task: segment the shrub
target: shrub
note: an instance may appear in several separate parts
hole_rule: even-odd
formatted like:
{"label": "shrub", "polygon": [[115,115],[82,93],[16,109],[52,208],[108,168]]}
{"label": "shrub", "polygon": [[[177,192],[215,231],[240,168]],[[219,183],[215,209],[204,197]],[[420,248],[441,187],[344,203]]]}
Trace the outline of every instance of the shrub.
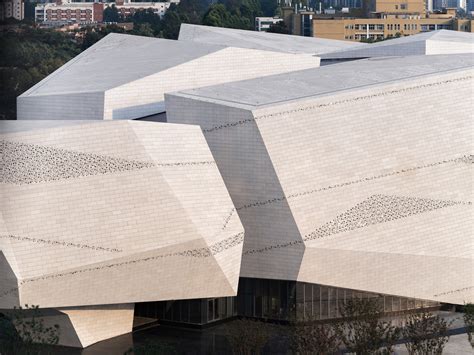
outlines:
{"label": "shrub", "polygon": [[403,329],[403,336],[407,339],[406,347],[410,355],[425,355],[429,354],[438,355],[442,354],[443,349],[449,338],[448,327],[449,329],[449,323],[440,317],[427,312],[416,314],[411,315],[407,318],[405,327]]}

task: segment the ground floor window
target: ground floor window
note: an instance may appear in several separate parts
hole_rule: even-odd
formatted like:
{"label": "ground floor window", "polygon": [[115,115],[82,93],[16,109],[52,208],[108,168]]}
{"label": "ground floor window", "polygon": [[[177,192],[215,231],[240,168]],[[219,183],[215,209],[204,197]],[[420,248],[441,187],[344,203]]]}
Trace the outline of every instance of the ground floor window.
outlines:
{"label": "ground floor window", "polygon": [[233,317],[240,316],[272,320],[288,321],[295,320],[325,320],[339,318],[345,302],[355,298],[375,300],[386,313],[398,312],[440,306],[437,302],[379,294],[310,283],[282,280],[240,278],[238,295],[233,297],[137,303],[135,307],[135,316],[155,318],[161,321],[199,325],[203,325]]}

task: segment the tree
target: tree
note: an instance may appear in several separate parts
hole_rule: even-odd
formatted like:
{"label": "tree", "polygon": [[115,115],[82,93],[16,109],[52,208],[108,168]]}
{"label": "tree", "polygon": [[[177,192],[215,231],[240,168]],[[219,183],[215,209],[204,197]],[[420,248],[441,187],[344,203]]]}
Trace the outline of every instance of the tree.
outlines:
{"label": "tree", "polygon": [[225,331],[225,335],[231,346],[233,354],[240,355],[257,355],[261,353],[263,348],[269,340],[270,336],[268,325],[263,322],[254,320],[244,319],[236,320],[226,325]]}
{"label": "tree", "polygon": [[126,30],[120,27],[115,24],[111,24],[101,28],[99,30],[92,28],[87,28],[85,32],[84,39],[83,38],[81,49],[84,50],[88,48],[97,42],[110,33],[126,33]]}
{"label": "tree", "polygon": [[469,303],[464,305],[464,312],[463,316],[466,329],[468,337],[470,343],[474,350],[474,305],[473,303]]}
{"label": "tree", "polygon": [[378,299],[352,299],[345,302],[340,311],[341,315],[344,320],[335,325],[335,329],[336,333],[344,344],[349,352],[353,352],[357,354],[371,355],[372,354],[389,354],[393,353],[393,349],[400,335],[400,329],[394,326],[389,322],[380,320],[383,314],[382,307]]}
{"label": "tree", "polygon": [[[151,34],[149,30],[151,28],[154,36],[162,37],[170,39],[178,39],[181,23],[194,23],[199,24],[201,23],[201,19],[208,6],[206,0],[182,0],[178,4],[172,3],[162,18],[150,9],[135,12],[131,19],[136,27],[136,32],[135,30],[131,33],[136,34],[149,36]],[[145,24],[146,28],[139,28]]]}
{"label": "tree", "polygon": [[274,33],[289,34],[289,30],[284,21],[280,21],[275,24],[271,24],[269,30],[266,32]]}
{"label": "tree", "polygon": [[59,334],[60,332],[59,325],[56,324],[50,327],[46,326],[39,310],[39,306],[31,306],[25,305],[24,309],[21,307],[17,308],[0,318],[0,347],[2,355],[10,355],[19,354],[30,355],[49,354],[48,345],[57,345],[59,340]]}
{"label": "tree", "polygon": [[13,354],[14,349],[16,349],[18,343],[21,343],[21,340],[10,318],[0,312],[0,348],[6,355]]}
{"label": "tree", "polygon": [[278,1],[268,0],[260,0],[260,5],[263,17],[264,16],[272,17],[276,15],[277,6],[279,2]]}
{"label": "tree", "polygon": [[230,14],[226,9],[223,4],[214,4],[210,6],[208,11],[204,16],[202,22],[203,25],[218,27],[226,27],[225,25],[229,22]]}
{"label": "tree", "polygon": [[181,0],[177,6],[177,10],[181,16],[187,18],[187,23],[200,24],[203,16],[206,12],[208,10],[209,4],[207,0]]}
{"label": "tree", "polygon": [[154,37],[154,32],[152,26],[148,23],[144,23],[142,24],[138,24],[136,28],[134,28],[131,32],[131,34],[135,35],[151,37]]}
{"label": "tree", "polygon": [[0,58],[0,118],[12,119],[16,119],[16,97],[58,68],[80,52],[80,48],[71,35],[51,30],[37,29],[25,26],[22,26],[19,31],[2,32],[0,35],[0,47],[2,51]]}
{"label": "tree", "polygon": [[111,5],[113,6],[109,6],[103,10],[103,21],[106,22],[119,22],[121,19],[121,17],[115,4]]}
{"label": "tree", "polygon": [[172,4],[165,14],[163,18],[163,34],[164,38],[171,39],[177,39],[179,35],[179,31],[182,20],[174,4]]}
{"label": "tree", "polygon": [[259,0],[219,0],[219,3],[211,5],[203,17],[202,24],[217,27],[222,27],[253,30],[254,26],[254,20],[256,16],[261,16],[262,12]]}
{"label": "tree", "polygon": [[[152,36],[159,36],[162,29],[162,21],[160,15],[156,14],[152,9],[148,9],[144,10],[138,10],[127,20],[131,20],[134,24],[135,27],[131,34],[136,34],[141,35],[150,36],[150,30]],[[139,28],[144,25],[147,27],[141,29]]]}
{"label": "tree", "polygon": [[403,329],[402,334],[407,341],[406,343],[406,347],[410,355],[425,355],[427,354],[438,355],[442,354],[443,349],[449,338],[448,328],[450,323],[441,318],[430,313],[424,312],[425,313],[414,314],[409,316]]}
{"label": "tree", "polygon": [[295,354],[304,355],[320,355],[333,354],[338,352],[340,344],[338,336],[334,330],[330,326],[318,324],[311,320],[309,321],[291,323],[290,340],[290,348]]}
{"label": "tree", "polygon": [[87,28],[89,29],[86,29],[82,43],[82,48],[80,49],[84,50],[88,48],[103,38],[103,35],[99,32],[93,29]]}

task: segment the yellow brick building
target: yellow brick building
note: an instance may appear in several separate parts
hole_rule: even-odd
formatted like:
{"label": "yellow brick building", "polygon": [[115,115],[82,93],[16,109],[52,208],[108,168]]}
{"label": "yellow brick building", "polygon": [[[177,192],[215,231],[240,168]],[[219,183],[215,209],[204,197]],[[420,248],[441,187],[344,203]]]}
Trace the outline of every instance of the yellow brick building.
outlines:
{"label": "yellow brick building", "polygon": [[[474,20],[456,18],[456,8],[449,8],[442,13],[426,13],[424,0],[366,0],[362,9],[356,10],[352,13],[330,15],[311,12],[306,9],[296,11],[292,8],[282,8],[283,19],[290,29],[292,34],[339,40],[357,41],[372,40],[379,40],[391,37],[405,36],[425,32],[444,29],[468,32],[474,32]],[[311,22],[311,26],[308,26],[308,18]]]}
{"label": "yellow brick building", "polygon": [[370,11],[381,14],[391,14],[391,13],[403,15],[414,14],[425,15],[425,6],[423,1],[417,0],[375,0],[370,5]]}
{"label": "yellow brick building", "polygon": [[436,18],[428,17],[424,18],[416,15],[409,15],[405,18],[398,18],[393,16],[382,18],[357,18],[313,19],[313,36],[315,37],[342,40],[358,41],[370,39],[376,40],[391,37],[403,36],[416,34],[422,32],[444,29],[456,30],[466,32],[473,32],[473,20],[450,18]]}

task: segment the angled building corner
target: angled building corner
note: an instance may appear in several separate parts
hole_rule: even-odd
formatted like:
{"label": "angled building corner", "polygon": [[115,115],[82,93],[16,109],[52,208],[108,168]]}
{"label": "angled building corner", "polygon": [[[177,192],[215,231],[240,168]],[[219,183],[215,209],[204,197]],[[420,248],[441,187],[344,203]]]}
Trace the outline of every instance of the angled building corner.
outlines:
{"label": "angled building corner", "polygon": [[[458,305],[473,301],[473,290],[469,277],[474,267],[471,224],[472,216],[472,141],[471,118],[473,66],[471,54],[450,56],[419,56],[365,60],[322,67],[317,70],[309,70],[185,91],[166,95],[169,122],[199,124],[213,153],[246,231],[241,276],[245,278],[287,280]],[[444,92],[456,92],[459,100],[454,108]],[[285,82],[285,90],[280,90],[279,82]]]}
{"label": "angled building corner", "polygon": [[[85,347],[95,342],[132,331],[133,303],[149,301],[236,296],[244,232],[237,215],[228,218],[233,206],[212,156],[198,127],[129,121],[85,123],[1,134],[1,167],[2,229],[0,237],[1,262],[0,277],[0,308],[7,309],[26,304],[37,305],[54,313],[44,315],[47,322],[57,320],[64,326],[60,344]],[[104,326],[115,319],[114,327]],[[6,122],[1,126],[17,124]]]}

